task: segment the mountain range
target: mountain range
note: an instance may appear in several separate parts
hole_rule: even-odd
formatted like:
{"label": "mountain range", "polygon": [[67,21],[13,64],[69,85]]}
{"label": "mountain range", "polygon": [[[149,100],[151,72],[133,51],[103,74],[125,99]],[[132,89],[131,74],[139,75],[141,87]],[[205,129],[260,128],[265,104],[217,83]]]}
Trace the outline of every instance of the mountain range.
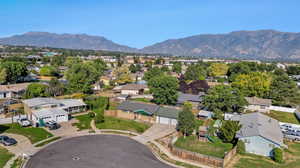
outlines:
{"label": "mountain range", "polygon": [[271,30],[258,30],[256,31],[237,31],[225,34],[203,34],[177,39],[172,39],[157,43],[153,45],[138,49],[123,45],[118,44],[101,36],[92,36],[84,34],[59,34],[43,32],[31,32],[4,38],[0,38],[0,44],[15,45],[23,45],[43,47],[78,49],[105,50],[127,52],[152,53],[170,54],[178,56],[210,57],[221,58],[257,59],[262,60],[300,60],[300,33],[282,32]]}

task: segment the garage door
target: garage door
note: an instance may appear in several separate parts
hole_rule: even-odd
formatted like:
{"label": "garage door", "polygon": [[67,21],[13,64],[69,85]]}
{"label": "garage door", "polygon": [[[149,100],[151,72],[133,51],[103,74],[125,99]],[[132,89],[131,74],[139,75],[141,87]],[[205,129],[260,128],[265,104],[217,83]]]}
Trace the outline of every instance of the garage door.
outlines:
{"label": "garage door", "polygon": [[177,125],[177,120],[176,119],[172,119],[163,117],[157,117],[157,123],[171,125]]}

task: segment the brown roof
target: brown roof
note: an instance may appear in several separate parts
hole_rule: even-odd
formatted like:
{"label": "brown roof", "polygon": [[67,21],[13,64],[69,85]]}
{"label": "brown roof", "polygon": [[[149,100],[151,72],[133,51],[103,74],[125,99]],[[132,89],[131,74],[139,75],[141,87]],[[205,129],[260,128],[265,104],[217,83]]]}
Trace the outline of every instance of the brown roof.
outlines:
{"label": "brown roof", "polygon": [[124,85],[121,89],[122,90],[139,90],[147,88],[147,85],[141,84],[126,84],[128,85]]}
{"label": "brown roof", "polygon": [[254,97],[245,97],[245,98],[250,105],[261,105],[270,106],[272,103],[271,99],[265,99]]}
{"label": "brown roof", "polygon": [[30,83],[19,83],[21,84],[16,84],[4,85],[0,85],[0,92],[17,92],[25,90],[29,84]]}

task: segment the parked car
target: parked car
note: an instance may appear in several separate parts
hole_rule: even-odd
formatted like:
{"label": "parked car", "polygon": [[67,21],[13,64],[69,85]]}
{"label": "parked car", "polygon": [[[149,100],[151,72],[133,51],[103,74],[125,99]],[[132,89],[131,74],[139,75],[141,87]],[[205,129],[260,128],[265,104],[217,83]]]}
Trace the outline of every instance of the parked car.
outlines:
{"label": "parked car", "polygon": [[59,128],[61,126],[59,124],[54,121],[49,121],[45,123],[45,126],[51,130],[54,130]]}
{"label": "parked car", "polygon": [[0,143],[1,143],[6,146],[10,146],[18,143],[17,142],[15,139],[14,139],[7,136],[0,136]]}
{"label": "parked car", "polygon": [[23,127],[26,127],[31,126],[31,122],[26,118],[21,118],[17,120],[19,124]]}

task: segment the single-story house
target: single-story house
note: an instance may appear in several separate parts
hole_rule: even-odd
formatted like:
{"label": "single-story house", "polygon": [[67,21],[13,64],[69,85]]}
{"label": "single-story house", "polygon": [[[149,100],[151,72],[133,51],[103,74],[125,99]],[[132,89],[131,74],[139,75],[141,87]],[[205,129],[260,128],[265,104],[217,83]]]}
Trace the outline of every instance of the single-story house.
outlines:
{"label": "single-story house", "polygon": [[[132,112],[138,115],[152,116],[156,123],[172,125],[176,126],[177,124],[178,115],[180,111],[180,109],[174,107],[164,106],[159,106],[155,104],[141,102],[133,101],[124,101],[119,105],[117,109],[120,110],[127,112]],[[138,118],[138,117],[139,116],[135,117]]]}
{"label": "single-story house", "polygon": [[[83,111],[85,110],[87,105],[80,99],[60,99],[50,98],[46,98],[38,97],[40,98],[35,98],[23,100],[24,108],[25,113],[29,114],[31,120],[33,117],[33,112],[39,111],[43,109],[48,109],[57,108],[61,109],[65,111],[69,114],[78,112]],[[44,112],[46,111],[41,111]]]}
{"label": "single-story house", "polygon": [[121,90],[121,94],[126,95],[139,95],[144,93],[144,91],[148,90],[148,89],[147,85],[139,84],[129,84],[122,86]]}
{"label": "single-story house", "polygon": [[127,99],[131,96],[127,95],[123,95],[119,94],[121,95],[116,96],[116,99],[120,101],[124,101],[129,100]]}
{"label": "single-story house", "polygon": [[248,103],[248,107],[247,105],[246,110],[261,112],[268,112],[270,111],[270,107],[272,104],[272,103],[271,99],[265,99],[254,97],[245,97],[245,98]]}
{"label": "single-story house", "polygon": [[69,118],[68,112],[60,108],[45,108],[47,109],[42,109],[35,111],[32,112],[32,122],[33,120],[34,124],[39,123],[37,124],[42,125],[42,123],[50,121],[54,121],[58,123],[63,122],[67,122]]}
{"label": "single-story house", "polygon": [[26,90],[29,84],[30,83],[22,83],[18,84],[2,85],[0,85],[0,99],[13,98],[20,98],[22,95]]}
{"label": "single-story house", "polygon": [[176,108],[172,107],[160,107],[156,113],[156,122],[160,124],[165,124],[172,125],[176,126],[178,121],[177,122],[178,118],[178,117],[180,110]]}
{"label": "single-story house", "polygon": [[183,93],[179,92],[178,98],[177,100],[177,104],[178,106],[182,106],[185,102],[189,102],[193,105],[193,109],[198,109],[201,102],[202,102],[203,98],[202,98],[204,94],[202,93],[204,92],[199,92],[199,94],[198,95]]}
{"label": "single-story house", "polygon": [[279,148],[283,147],[287,147],[286,146],[283,142],[283,134],[281,131],[280,126],[278,121],[261,113],[257,112],[255,113],[251,113],[240,115],[236,115],[231,118],[231,120],[238,121],[239,121],[242,126],[242,128],[237,132],[236,137],[243,141],[245,143],[246,151],[247,152],[259,155],[266,156],[272,156],[273,149],[277,147]]}

